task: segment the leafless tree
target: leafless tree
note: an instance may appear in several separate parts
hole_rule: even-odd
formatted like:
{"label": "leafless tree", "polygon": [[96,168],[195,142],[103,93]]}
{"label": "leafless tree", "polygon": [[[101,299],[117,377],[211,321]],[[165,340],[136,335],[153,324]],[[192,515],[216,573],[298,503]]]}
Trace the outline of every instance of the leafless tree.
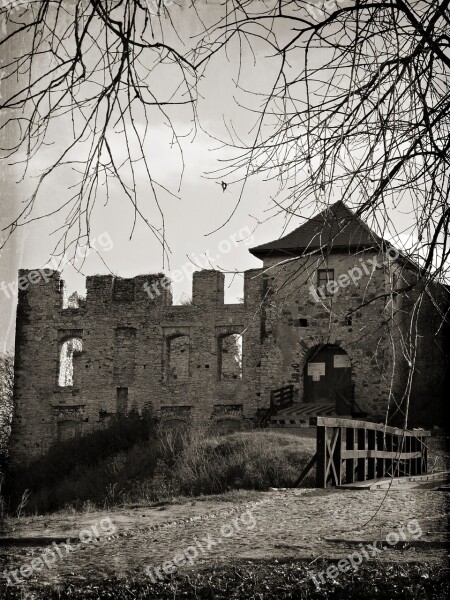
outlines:
{"label": "leafless tree", "polygon": [[[65,248],[89,238],[89,220],[100,195],[107,203],[111,187],[130,203],[136,219],[143,218],[166,250],[163,196],[169,192],[156,179],[147,153],[150,121],[159,115],[172,132],[173,142],[179,149],[183,171],[182,141],[172,118],[188,110],[194,134],[199,124],[198,100],[203,80],[217,76],[216,63],[238,48],[239,63],[258,55],[257,66],[272,79],[268,92],[249,88],[239,77],[236,84],[249,100],[244,107],[252,121],[246,132],[234,130],[232,119],[227,121],[227,137],[219,141],[235,150],[235,157],[213,175],[225,190],[232,184],[241,183],[240,201],[249,177],[258,175],[279,181],[279,193],[273,204],[289,221],[327,206],[334,199],[343,199],[381,235],[392,238],[402,236],[408,258],[418,264],[417,277],[402,289],[421,283],[424,294],[430,294],[431,282],[445,282],[449,266],[450,118],[450,0],[267,0],[226,0],[212,12],[205,1],[139,0],[46,0],[3,4],[0,13],[3,25],[0,48],[9,59],[3,66],[2,131],[15,141],[3,150],[4,160],[15,160],[27,174],[37,154],[53,141],[57,123],[71,123],[71,141],[38,178],[37,188],[10,223],[8,235],[25,223],[44,216],[37,211],[37,201],[47,180],[59,169],[71,170],[73,196],[64,199],[55,210],[61,213],[61,242]],[[143,165],[153,196],[155,220],[146,218],[136,185],[136,169]],[[182,27],[182,3],[198,20],[191,32]],[[398,230],[397,212],[404,212],[402,230]],[[413,330],[405,348],[415,341]]]}
{"label": "leafless tree", "polygon": [[14,356],[10,353],[0,354],[0,470],[2,467],[6,456],[7,444],[10,432],[10,428],[12,413],[13,383],[14,385]]}
{"label": "leafless tree", "polygon": [[[441,273],[448,261],[449,191],[449,0],[351,0],[254,2],[250,0],[223,2],[221,18],[211,21],[206,3],[193,0],[187,10],[195,11],[203,27],[181,40],[180,7],[173,1],[119,0],[51,0],[24,2],[5,2],[0,11],[3,29],[0,47],[10,59],[3,67],[3,132],[15,126],[15,140],[4,157],[16,157],[26,170],[38,151],[55,136],[54,122],[69,117],[72,128],[72,141],[40,176],[35,192],[12,222],[10,231],[33,217],[36,199],[44,183],[56,170],[68,167],[80,174],[72,196],[60,203],[66,229],[89,236],[89,220],[99,188],[115,180],[138,217],[144,218],[136,193],[135,170],[137,163],[144,164],[160,217],[164,211],[158,200],[158,184],[144,149],[150,111],[157,110],[171,127],[171,109],[187,105],[195,127],[198,80],[214,73],[212,62],[237,40],[250,49],[259,43],[279,59],[270,93],[261,99],[262,110],[257,111],[247,141],[230,130],[230,144],[242,152],[227,170],[242,180],[258,172],[278,179],[284,193],[280,207],[289,215],[300,215],[309,203],[325,205],[336,192],[367,219],[377,221],[380,227],[398,233],[389,214],[400,209],[410,214],[409,234],[416,237],[415,254],[435,275]],[[119,135],[128,152],[126,161],[116,156],[111,139]],[[163,227],[148,224],[164,243]],[[183,152],[175,129],[172,138]],[[165,77],[165,86],[158,85],[158,77]]]}
{"label": "leafless tree", "polygon": [[[107,203],[112,182],[117,183],[117,190],[131,206],[135,218],[144,220],[165,249],[164,216],[158,194],[165,190],[154,175],[144,147],[150,134],[149,115],[163,120],[172,130],[170,108],[187,106],[195,112],[194,90],[197,72],[175,45],[179,42],[168,11],[163,24],[156,4],[144,1],[53,0],[1,2],[0,19],[2,27],[0,50],[6,59],[2,74],[2,110],[3,158],[23,167],[23,177],[33,165],[33,159],[53,142],[59,127],[70,127],[71,135],[66,147],[52,157],[47,167],[40,173],[35,190],[12,221],[8,230],[9,234],[22,224],[40,217],[36,204],[46,182],[59,170],[69,174],[71,194],[55,210],[61,214],[61,241],[64,250],[89,240],[90,219],[100,192]],[[138,199],[135,171],[137,167],[144,168],[160,223],[153,225],[142,212]],[[178,146],[183,165],[182,151],[177,134],[173,129],[173,144]],[[166,37],[175,38],[175,44],[165,42]],[[6,148],[6,139],[13,139]]]}
{"label": "leafless tree", "polygon": [[[410,237],[409,256],[420,262],[430,277],[439,277],[448,269],[449,193],[450,62],[448,29],[450,20],[449,1],[433,0],[415,2],[358,0],[350,2],[326,2],[324,11],[319,3],[279,2],[250,15],[251,3],[239,3],[235,11],[235,29],[251,38],[250,27],[258,25],[258,35],[264,38],[279,58],[279,66],[270,95],[261,99],[262,109],[257,112],[249,144],[233,135],[234,146],[242,149],[240,157],[232,162],[228,171],[240,174],[244,180],[249,174],[262,173],[269,178],[277,178],[284,193],[279,207],[290,217],[299,216],[307,206],[326,206],[333,197],[345,201],[383,233],[395,238],[399,234]],[[410,217],[404,230],[398,231],[392,214],[401,210]],[[279,34],[276,27],[283,22],[290,24],[286,35],[286,26]]]}

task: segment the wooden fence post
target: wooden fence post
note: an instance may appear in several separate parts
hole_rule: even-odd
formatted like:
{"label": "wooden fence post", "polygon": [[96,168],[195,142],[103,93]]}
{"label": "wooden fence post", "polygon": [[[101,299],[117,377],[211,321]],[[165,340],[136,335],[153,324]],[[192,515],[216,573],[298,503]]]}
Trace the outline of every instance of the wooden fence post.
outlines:
{"label": "wooden fence post", "polygon": [[327,443],[326,445],[327,428],[324,426],[317,426],[317,446],[316,483],[316,487],[321,488],[325,488],[327,483],[326,478],[328,458],[327,455]]}
{"label": "wooden fence post", "polygon": [[[377,459],[375,458],[369,457],[367,463],[368,461],[367,472],[367,476],[368,480],[376,478],[376,463]],[[377,432],[373,430],[368,430],[367,435],[368,433],[368,451],[376,451],[376,436]]]}
{"label": "wooden fence post", "polygon": [[[346,483],[353,483],[355,480],[355,458],[346,458]],[[348,427],[346,430],[346,450],[351,451],[355,450],[355,429],[352,427]]]}
{"label": "wooden fence post", "polygon": [[[366,466],[367,452],[364,457],[359,457],[357,460],[357,481],[366,481]],[[357,449],[365,451],[367,450],[367,430],[363,428],[357,428]]]}

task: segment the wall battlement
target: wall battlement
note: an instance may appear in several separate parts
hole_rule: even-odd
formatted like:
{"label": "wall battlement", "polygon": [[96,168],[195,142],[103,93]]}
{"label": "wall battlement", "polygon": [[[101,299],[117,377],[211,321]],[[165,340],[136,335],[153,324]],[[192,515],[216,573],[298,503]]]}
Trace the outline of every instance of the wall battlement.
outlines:
{"label": "wall battlement", "polygon": [[[180,310],[189,310],[189,306],[210,307],[233,306],[233,303],[224,303],[224,289],[225,277],[223,273],[215,270],[201,270],[193,273],[191,305],[174,305],[171,290],[171,279],[163,273],[140,275],[130,278],[124,278],[111,275],[95,275],[86,277],[86,297],[80,304],[79,311],[88,311],[91,307],[95,309],[100,305],[116,305],[138,303],[156,304],[167,307],[176,307]],[[25,303],[30,306],[37,302],[42,313],[43,303],[47,304],[53,296],[53,301],[46,308],[77,310],[74,306],[64,306],[65,302],[64,295],[65,283],[58,271],[48,269],[44,270],[23,269],[19,270],[19,305]],[[255,292],[259,289],[263,278],[261,269],[254,269],[244,272],[244,294],[242,303],[234,303],[237,306],[244,304],[251,305],[255,303]]]}

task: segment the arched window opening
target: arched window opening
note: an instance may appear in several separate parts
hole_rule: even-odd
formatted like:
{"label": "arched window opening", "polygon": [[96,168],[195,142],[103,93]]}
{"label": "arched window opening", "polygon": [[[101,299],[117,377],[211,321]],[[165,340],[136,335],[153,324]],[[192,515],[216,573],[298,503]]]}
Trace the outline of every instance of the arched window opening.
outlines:
{"label": "arched window opening", "polygon": [[58,383],[60,387],[67,387],[74,386],[74,382],[76,381],[76,366],[75,368],[76,359],[81,356],[82,348],[82,340],[79,338],[69,338],[62,343],[60,353],[59,374]]}

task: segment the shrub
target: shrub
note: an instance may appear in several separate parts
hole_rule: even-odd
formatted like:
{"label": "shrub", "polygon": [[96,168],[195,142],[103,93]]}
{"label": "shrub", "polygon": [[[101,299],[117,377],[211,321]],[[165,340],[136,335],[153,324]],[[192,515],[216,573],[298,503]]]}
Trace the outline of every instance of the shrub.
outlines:
{"label": "shrub", "polygon": [[[16,507],[26,489],[31,492],[26,509],[42,512],[58,508],[68,502],[73,502],[77,505],[86,500],[100,501],[105,495],[107,486],[120,480],[120,472],[128,474],[121,477],[128,479],[130,475],[142,476],[144,471],[146,476],[151,472],[151,465],[156,465],[156,451],[148,448],[144,451],[132,450],[137,444],[148,445],[151,439],[154,447],[156,423],[150,409],[141,415],[136,411],[114,417],[107,427],[84,435],[81,440],[76,439],[55,443],[48,453],[24,468],[8,472],[6,494],[10,508]],[[122,456],[123,466],[118,468],[119,456]],[[116,461],[113,468],[111,461]]]}
{"label": "shrub", "polygon": [[14,481],[11,508],[17,507],[25,489],[31,491],[23,511],[42,513],[70,507],[80,510],[87,505],[110,507],[116,505],[167,500],[180,495],[187,496],[218,494],[234,489],[265,490],[271,487],[288,487],[292,485],[315,451],[315,441],[288,434],[265,431],[240,432],[221,436],[214,435],[209,427],[197,427],[181,433],[155,428],[155,422],[134,414],[116,419],[107,429],[84,436],[82,445],[79,440],[57,444],[49,454],[19,473]]}
{"label": "shrub", "polygon": [[315,451],[315,440],[303,439],[293,435],[262,431],[241,432],[219,437],[206,437],[202,431],[194,430],[185,436],[181,449],[171,471],[172,487],[182,494],[189,495],[220,493],[237,488],[265,490],[271,487],[291,487]]}

